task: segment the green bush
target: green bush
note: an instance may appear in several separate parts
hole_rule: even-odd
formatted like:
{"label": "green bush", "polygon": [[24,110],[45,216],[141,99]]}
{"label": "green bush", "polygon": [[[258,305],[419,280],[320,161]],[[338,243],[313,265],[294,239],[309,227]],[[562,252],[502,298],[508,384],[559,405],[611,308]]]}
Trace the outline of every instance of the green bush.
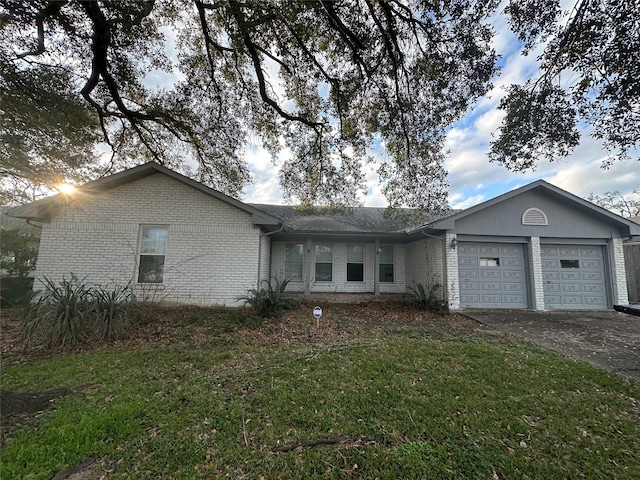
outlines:
{"label": "green bush", "polygon": [[409,288],[414,295],[414,301],[419,308],[435,312],[444,314],[449,312],[449,306],[447,301],[442,298],[442,285],[436,283],[430,287],[427,294],[424,284],[418,283],[415,288]]}
{"label": "green bush", "polygon": [[125,286],[116,286],[113,290],[109,290],[101,288],[93,288],[90,295],[93,299],[91,306],[91,315],[94,323],[93,327],[95,332],[101,340],[108,340],[119,339],[139,316],[140,312],[134,295],[130,288],[130,284]]}
{"label": "green bush", "polygon": [[32,289],[34,280],[32,277],[16,276],[5,276],[0,279],[0,305],[5,306],[12,306],[25,305],[29,303],[33,294]]}
{"label": "green bush", "polygon": [[25,341],[48,347],[66,347],[73,346],[89,338],[97,337],[102,340],[119,338],[131,325],[138,312],[136,300],[128,286],[108,290],[100,287],[89,287],[85,281],[72,274],[70,279],[63,278],[59,284],[45,277],[43,281],[44,290],[37,292],[34,296],[35,301],[27,308],[23,326],[23,334]]}
{"label": "green bush", "polygon": [[91,308],[90,288],[73,274],[68,281],[65,277],[59,285],[45,277],[43,281],[44,290],[35,294],[36,301],[27,309],[23,332],[26,340],[33,341],[47,347],[59,346],[64,347],[77,344],[86,332],[86,325]]}
{"label": "green bush", "polygon": [[290,280],[279,281],[275,276],[271,281],[267,280],[263,280],[261,289],[252,289],[248,290],[248,295],[239,297],[238,300],[244,301],[245,305],[249,305],[257,315],[263,318],[271,318],[281,316],[287,310],[296,307],[296,302],[290,299],[285,298],[285,290]]}

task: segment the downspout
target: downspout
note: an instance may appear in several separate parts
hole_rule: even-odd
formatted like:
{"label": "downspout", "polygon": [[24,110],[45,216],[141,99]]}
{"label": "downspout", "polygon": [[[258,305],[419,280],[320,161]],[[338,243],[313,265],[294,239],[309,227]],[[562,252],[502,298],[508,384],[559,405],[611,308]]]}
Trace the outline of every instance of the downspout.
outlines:
{"label": "downspout", "polygon": [[34,222],[30,219],[25,219],[26,223],[29,225],[39,229],[41,229],[44,227],[40,224],[35,224],[31,222]]}
{"label": "downspout", "polygon": [[446,242],[445,238],[440,237],[425,233],[424,229],[421,231],[422,235],[439,240],[442,244],[443,268],[443,288],[442,299],[445,304],[447,303],[448,282],[447,273]]}
{"label": "downspout", "polygon": [[[261,240],[263,236],[266,237],[283,231],[285,227],[282,222],[279,229],[272,232],[263,233],[261,232],[259,239],[258,263],[257,278],[257,289],[260,290],[261,265],[262,255],[262,245]],[[271,261],[270,264],[271,267]]]}

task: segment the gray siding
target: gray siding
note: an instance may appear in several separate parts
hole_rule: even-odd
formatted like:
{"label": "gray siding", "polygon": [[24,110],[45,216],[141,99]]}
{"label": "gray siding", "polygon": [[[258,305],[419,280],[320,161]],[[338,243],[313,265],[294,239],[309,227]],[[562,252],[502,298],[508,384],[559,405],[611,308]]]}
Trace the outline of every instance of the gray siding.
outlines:
{"label": "gray siding", "polygon": [[[472,214],[456,221],[456,233],[461,234],[536,237],[609,238],[622,236],[619,228],[604,220],[597,218],[592,211],[588,211],[565,199],[564,201],[553,194],[532,190]],[[522,225],[522,214],[531,207],[539,208],[546,214],[548,221],[548,226],[540,226]]]}

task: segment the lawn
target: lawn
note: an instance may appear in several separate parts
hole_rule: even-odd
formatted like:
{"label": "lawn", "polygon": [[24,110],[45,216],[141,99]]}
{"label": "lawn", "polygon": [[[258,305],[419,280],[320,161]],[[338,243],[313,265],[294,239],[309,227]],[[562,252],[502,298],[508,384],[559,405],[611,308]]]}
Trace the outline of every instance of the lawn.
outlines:
{"label": "lawn", "polygon": [[289,314],[280,322],[253,329],[237,328],[227,312],[201,309],[178,310],[163,318],[163,334],[154,340],[155,325],[146,325],[132,341],[90,346],[67,353],[3,354],[2,389],[17,392],[32,392],[67,387],[74,393],[52,400],[52,407],[35,415],[15,415],[3,418],[0,478],[48,479],[64,468],[81,465],[82,478],[209,478],[294,479],[303,478],[429,478],[640,479],[640,384],[507,336],[482,330],[461,316],[440,317],[395,307],[352,307],[327,305],[318,329],[306,306]]}

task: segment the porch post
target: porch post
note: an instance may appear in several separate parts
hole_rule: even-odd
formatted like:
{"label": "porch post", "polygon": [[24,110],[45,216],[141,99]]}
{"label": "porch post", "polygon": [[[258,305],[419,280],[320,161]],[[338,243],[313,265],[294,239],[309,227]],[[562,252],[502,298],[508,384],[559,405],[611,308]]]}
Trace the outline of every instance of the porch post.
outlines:
{"label": "porch post", "polygon": [[304,268],[304,283],[305,295],[309,297],[310,293],[311,271],[315,260],[315,256],[313,250],[312,240],[310,236],[306,239],[305,249],[307,254],[302,257],[306,259],[306,268]]}
{"label": "porch post", "polygon": [[377,237],[374,242],[374,295],[380,295],[379,275],[380,267],[379,269],[380,263],[380,252],[379,254],[380,246],[380,242]]}

